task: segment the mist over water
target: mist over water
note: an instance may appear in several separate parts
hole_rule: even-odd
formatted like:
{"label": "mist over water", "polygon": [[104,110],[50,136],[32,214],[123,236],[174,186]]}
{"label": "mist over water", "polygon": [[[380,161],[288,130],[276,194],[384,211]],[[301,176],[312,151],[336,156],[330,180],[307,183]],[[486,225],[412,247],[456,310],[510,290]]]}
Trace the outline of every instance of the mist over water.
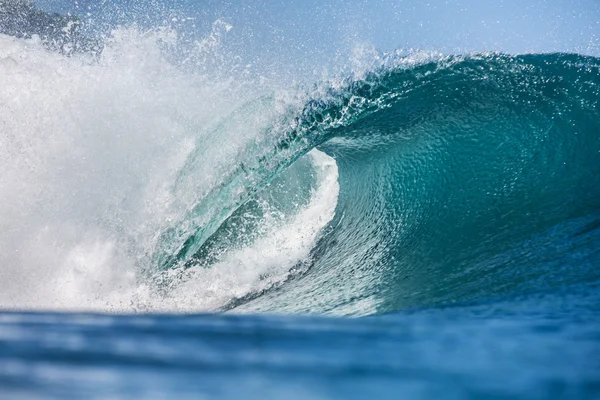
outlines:
{"label": "mist over water", "polygon": [[[4,275],[2,295],[4,307],[90,309],[131,311],[149,306],[144,300],[149,278],[161,268],[154,255],[164,241],[160,236],[165,230],[180,228],[176,224],[183,218],[207,218],[203,215],[189,216],[194,207],[215,188],[228,184],[227,179],[246,158],[241,152],[261,143],[269,144],[269,137],[257,138],[274,116],[286,109],[285,100],[274,100],[273,89],[250,82],[215,79],[206,73],[185,71],[167,60],[162,48],[177,39],[173,31],[141,32],[133,27],[113,31],[99,55],[77,54],[68,57],[46,49],[38,38],[21,40],[2,35],[3,160],[6,164],[2,178],[3,210],[2,271]],[[234,184],[230,195],[245,200],[244,185]],[[242,106],[249,110],[232,122],[231,115]],[[218,35],[223,27],[218,21],[211,35]],[[204,309],[200,293],[196,310]],[[175,235],[191,234],[192,227]],[[239,205],[239,199],[224,199]],[[240,282],[251,287],[253,282]],[[205,219],[196,223],[209,224]]]}

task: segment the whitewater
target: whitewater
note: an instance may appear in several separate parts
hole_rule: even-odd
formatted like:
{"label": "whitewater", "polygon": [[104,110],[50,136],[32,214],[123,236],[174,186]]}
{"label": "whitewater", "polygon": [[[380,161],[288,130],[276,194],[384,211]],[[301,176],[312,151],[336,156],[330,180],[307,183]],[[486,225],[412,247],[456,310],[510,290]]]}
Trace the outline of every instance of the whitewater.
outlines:
{"label": "whitewater", "polygon": [[[118,33],[98,61],[85,56],[68,58],[46,50],[38,39],[24,40],[1,36],[3,128],[16,136],[5,136],[1,154],[5,164],[2,180],[3,216],[2,264],[12,269],[3,269],[2,305],[13,308],[83,309],[113,311],[158,310],[215,310],[224,303],[285,279],[295,264],[305,259],[320,230],[332,219],[337,197],[337,171],[334,160],[314,149],[308,156],[311,162],[303,167],[315,173],[313,189],[309,186],[303,202],[283,218],[265,200],[261,230],[268,234],[256,243],[241,244],[214,268],[186,269],[187,282],[172,283],[173,270],[150,279],[171,279],[172,288],[167,299],[151,292],[154,288],[143,273],[150,269],[157,244],[157,235],[214,187],[222,183],[222,176],[238,166],[239,154],[277,111],[265,111],[273,103],[252,105],[251,113],[242,117],[224,132],[221,128],[205,128],[219,123],[246,100],[229,87],[215,87],[202,77],[183,75],[162,58],[155,42],[166,37],[158,34],[147,37],[131,29]],[[217,149],[215,142],[225,140],[228,145]],[[137,57],[145,57],[141,65]]]}
{"label": "whitewater", "polygon": [[500,51],[452,53],[409,50],[382,52],[362,43],[356,45],[341,67],[321,66],[297,75],[247,59],[227,38],[238,28],[222,17],[203,21],[203,34],[188,32],[193,19],[178,14],[149,27],[141,23],[92,24],[91,13],[51,34],[0,34],[0,388],[12,398],[167,398],[271,398],[432,398],[594,398],[599,394],[600,314],[600,58],[574,52],[508,54]]}

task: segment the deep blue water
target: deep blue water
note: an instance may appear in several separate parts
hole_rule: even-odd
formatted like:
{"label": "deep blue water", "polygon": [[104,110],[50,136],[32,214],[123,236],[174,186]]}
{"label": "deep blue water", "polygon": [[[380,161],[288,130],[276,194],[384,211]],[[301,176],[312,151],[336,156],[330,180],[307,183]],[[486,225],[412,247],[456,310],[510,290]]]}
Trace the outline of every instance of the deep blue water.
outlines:
{"label": "deep blue water", "polygon": [[600,396],[600,341],[598,284],[583,284],[551,293],[543,293],[486,303],[410,311],[357,319],[281,316],[195,315],[184,316],[164,315],[118,316],[86,314],[25,313],[5,313],[1,314],[0,381],[4,398],[275,398],[330,399],[387,398],[552,399],[594,399]]}

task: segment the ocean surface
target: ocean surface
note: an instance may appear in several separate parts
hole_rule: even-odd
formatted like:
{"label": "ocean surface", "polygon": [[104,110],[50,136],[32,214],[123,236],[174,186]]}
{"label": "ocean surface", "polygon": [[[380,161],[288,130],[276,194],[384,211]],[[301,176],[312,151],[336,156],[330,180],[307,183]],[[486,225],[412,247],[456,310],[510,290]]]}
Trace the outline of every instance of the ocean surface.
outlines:
{"label": "ocean surface", "polygon": [[51,15],[18,0],[0,4],[0,176],[0,398],[15,398],[398,399],[600,399],[600,58],[576,53],[533,53],[514,55],[498,52],[453,54],[413,51],[380,52],[316,79],[279,80],[245,62],[227,46],[226,36],[233,26],[217,18],[202,37],[190,38],[175,26],[145,27],[139,24],[85,27],[79,17]]}

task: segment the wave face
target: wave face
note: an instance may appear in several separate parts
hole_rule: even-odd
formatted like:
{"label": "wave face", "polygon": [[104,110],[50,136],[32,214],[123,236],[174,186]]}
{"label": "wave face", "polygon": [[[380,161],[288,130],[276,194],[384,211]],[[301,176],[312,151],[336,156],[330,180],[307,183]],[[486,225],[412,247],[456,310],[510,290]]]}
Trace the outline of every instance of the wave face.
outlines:
{"label": "wave face", "polygon": [[387,312],[401,309],[557,290],[585,282],[597,282],[598,229],[600,198],[600,60],[571,54],[522,55],[478,55],[448,58],[406,66],[400,61],[330,94],[326,99],[308,103],[301,118],[312,126],[300,135],[333,157],[339,165],[341,190],[335,218],[313,252],[314,260],[309,274],[282,290],[248,305],[260,309],[310,312],[359,313]]}
{"label": "wave face", "polygon": [[[219,310],[322,313],[362,315],[559,290],[596,280],[600,194],[600,59],[572,54],[433,56],[429,55],[393,56],[355,77],[321,84],[309,91],[223,78],[223,69],[210,74],[177,67],[169,57],[176,35],[170,30],[141,33],[135,29],[118,29],[97,53],[63,54],[47,50],[39,38],[21,39],[0,35],[2,119],[2,259],[4,277],[0,299],[4,308],[54,308],[129,311],[194,311]],[[221,35],[231,28],[217,20],[208,39],[184,60],[215,59]]]}

